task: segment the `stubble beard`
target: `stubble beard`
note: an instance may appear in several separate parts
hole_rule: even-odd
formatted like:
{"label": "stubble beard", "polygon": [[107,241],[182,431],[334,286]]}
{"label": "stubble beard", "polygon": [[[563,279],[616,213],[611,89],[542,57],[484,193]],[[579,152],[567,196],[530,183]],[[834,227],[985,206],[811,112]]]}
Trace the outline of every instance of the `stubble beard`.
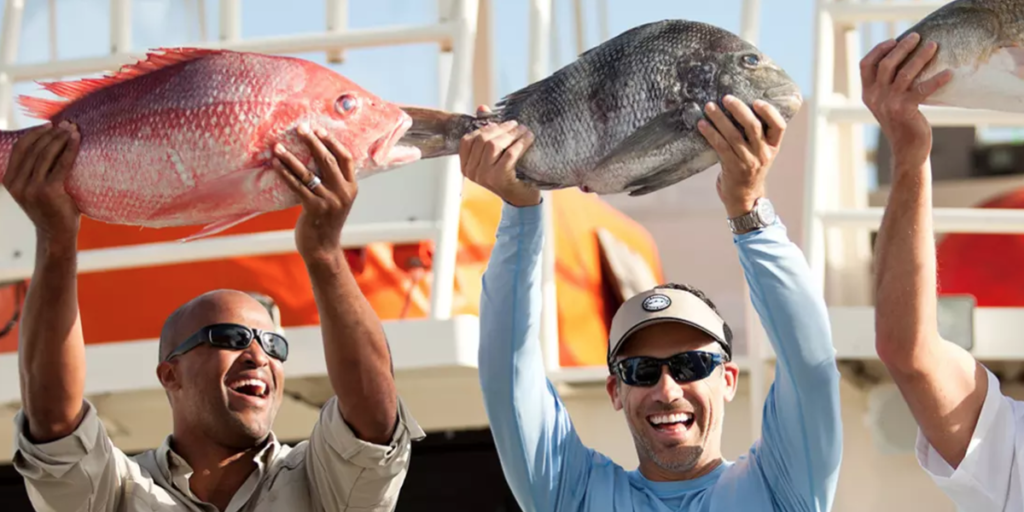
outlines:
{"label": "stubble beard", "polygon": [[675,473],[685,473],[693,470],[702,458],[705,449],[701,445],[691,446],[663,447],[659,451],[652,440],[637,431],[637,428],[631,426],[630,430],[637,450],[643,453],[650,460],[663,469]]}

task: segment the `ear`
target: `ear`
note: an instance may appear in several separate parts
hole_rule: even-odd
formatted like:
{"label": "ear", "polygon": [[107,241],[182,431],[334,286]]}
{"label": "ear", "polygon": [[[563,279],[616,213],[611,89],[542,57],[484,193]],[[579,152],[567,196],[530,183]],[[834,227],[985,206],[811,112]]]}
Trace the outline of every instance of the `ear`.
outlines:
{"label": "ear", "polygon": [[606,380],[606,388],[615,410],[617,411],[621,410],[623,406],[619,391],[620,389],[617,377],[613,375],[609,375]]}
{"label": "ear", "polygon": [[169,391],[179,389],[181,385],[180,377],[177,371],[178,369],[176,363],[164,361],[158,364],[156,371],[158,379],[164,388]]}
{"label": "ear", "polygon": [[722,365],[723,377],[725,385],[724,398],[726,402],[731,402],[735,396],[737,389],[739,374],[739,368],[737,364],[733,362],[729,362]]}

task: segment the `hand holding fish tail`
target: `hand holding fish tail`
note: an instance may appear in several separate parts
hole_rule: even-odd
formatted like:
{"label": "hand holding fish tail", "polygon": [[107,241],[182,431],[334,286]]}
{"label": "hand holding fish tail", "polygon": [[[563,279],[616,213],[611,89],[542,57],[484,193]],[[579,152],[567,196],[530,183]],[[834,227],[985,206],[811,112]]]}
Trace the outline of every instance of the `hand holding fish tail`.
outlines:
{"label": "hand holding fish tail", "polygon": [[79,226],[80,212],[75,202],[65,189],[65,180],[74,163],[78,153],[80,137],[76,128],[69,123],[65,122],[56,127],[46,124],[25,132],[13,146],[3,183],[4,187],[33,223],[37,232],[37,238],[40,243],[54,243],[63,244],[67,250],[74,250]]}
{"label": "hand holding fish tail", "polygon": [[297,132],[305,141],[310,150],[319,173],[319,177],[307,168],[299,159],[280,144],[275,146],[273,165],[301,200],[303,211],[298,220],[295,231],[297,250],[307,263],[335,258],[341,254],[341,231],[358,192],[358,187],[351,155],[330,133],[318,128],[315,134],[307,127],[300,127]]}
{"label": "hand holding fish tail", "polygon": [[[533,206],[539,204],[541,200],[540,191],[517,178],[515,170],[517,162],[534,141],[533,134],[524,126],[511,121],[499,124],[489,124],[464,136],[460,143],[459,151],[462,173],[468,179],[489,190],[511,205],[519,207]],[[484,106],[477,111],[480,116],[490,111]]]}
{"label": "hand holding fish tail", "polygon": [[931,126],[918,108],[926,99],[953,77],[949,70],[941,73],[913,87],[918,76],[937,52],[937,43],[930,41],[913,58],[904,62],[919,44],[920,36],[914,33],[897,43],[891,39],[877,45],[861,60],[862,100],[879,122],[880,128],[888,140],[893,150],[896,167],[919,168],[929,157],[932,144]]}
{"label": "hand holding fish tail", "polygon": [[728,216],[734,218],[745,214],[753,209],[755,201],[765,195],[765,178],[780,149],[787,123],[776,108],[765,102],[755,101],[753,105],[757,115],[743,102],[732,96],[726,96],[722,102],[743,129],[743,134],[713,102],[706,105],[707,120],[698,121],[698,128],[717,153],[721,164],[721,171],[716,186],[720,198],[725,206]]}

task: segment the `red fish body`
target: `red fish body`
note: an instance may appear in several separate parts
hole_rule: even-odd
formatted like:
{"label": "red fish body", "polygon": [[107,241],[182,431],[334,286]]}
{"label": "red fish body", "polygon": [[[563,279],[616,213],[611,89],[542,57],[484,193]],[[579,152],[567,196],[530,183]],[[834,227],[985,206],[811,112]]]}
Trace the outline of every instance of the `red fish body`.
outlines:
{"label": "red fish body", "polygon": [[[155,227],[205,225],[192,239],[214,234],[258,215],[298,205],[298,199],[271,165],[272,146],[279,142],[315,170],[306,146],[295,133],[300,124],[327,129],[351,154],[360,178],[420,159],[419,149],[394,145],[411,125],[411,118],[397,106],[380,99],[340,75],[318,64],[295,58],[219,50],[181,49],[150,55],[145,61],[126,67],[111,77],[42,84],[65,101],[23,97],[19,101],[32,115],[57,124],[65,119],[77,124],[81,137],[79,155],[65,185],[84,215],[109,223]],[[11,148],[22,131],[0,132],[0,179],[6,170]]]}

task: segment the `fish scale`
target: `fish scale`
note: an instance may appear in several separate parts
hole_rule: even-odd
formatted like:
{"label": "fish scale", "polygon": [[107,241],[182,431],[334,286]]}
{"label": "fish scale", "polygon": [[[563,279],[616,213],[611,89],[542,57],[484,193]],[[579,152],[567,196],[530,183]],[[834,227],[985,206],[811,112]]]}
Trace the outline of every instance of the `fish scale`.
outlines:
{"label": "fish scale", "polygon": [[[181,48],[163,49],[109,77],[42,84],[63,101],[25,97],[19,100],[30,114],[57,124],[65,119],[77,124],[81,137],[79,154],[65,186],[83,214],[100,221],[155,228],[194,225],[205,226],[185,241],[215,234],[261,214],[294,206],[299,199],[270,164],[271,146],[279,141],[311,168],[311,156],[295,130],[302,124],[327,129],[351,154],[360,178],[417,160],[420,154],[413,148],[393,148],[412,121],[400,108],[379,98],[326,67],[302,59],[243,52]],[[26,130],[0,132],[0,178],[4,175],[14,140]]]}
{"label": "fish scale", "polygon": [[593,193],[643,195],[671,185],[715,165],[718,156],[696,128],[706,102],[720,102],[727,93],[750,105],[759,98],[775,106],[786,121],[791,120],[803,103],[798,87],[783,70],[759,50],[732,33],[709,24],[685,20],[666,20],[637,26],[582,54],[578,59],[548,77],[512,93],[498,102],[492,115],[477,117],[428,109],[405,108],[415,121],[400,143],[419,148],[424,159],[456,154],[461,137],[487,123],[513,120],[528,127],[535,136],[532,146],[518,159],[516,177],[542,190],[576,187]]}

